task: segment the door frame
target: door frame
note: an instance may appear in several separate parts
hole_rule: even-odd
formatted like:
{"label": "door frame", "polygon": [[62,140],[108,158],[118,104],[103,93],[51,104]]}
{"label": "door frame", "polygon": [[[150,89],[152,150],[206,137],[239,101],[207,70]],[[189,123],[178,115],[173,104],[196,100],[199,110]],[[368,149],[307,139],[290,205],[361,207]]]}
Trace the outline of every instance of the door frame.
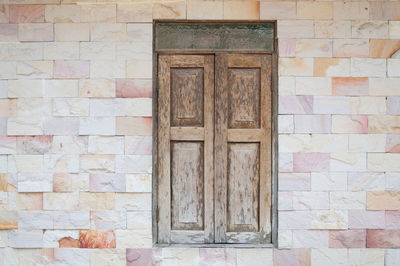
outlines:
{"label": "door frame", "polygon": [[[276,21],[264,20],[176,20],[153,20],[152,49],[152,193],[152,239],[153,247],[189,247],[198,248],[202,247],[229,248],[273,248],[278,246],[278,50],[277,27]],[[234,54],[234,53],[251,54],[270,54],[272,58],[271,71],[271,122],[272,126],[271,131],[271,146],[272,150],[271,173],[271,230],[271,243],[265,244],[184,244],[158,244],[158,235],[157,217],[158,199],[158,170],[157,172],[158,156],[157,150],[158,142],[158,56],[163,54],[170,55],[174,54],[203,55]],[[247,23],[274,23],[274,48],[273,52],[254,51],[242,51],[238,50],[232,51],[219,51],[211,50],[207,51],[201,50],[179,51],[156,51],[155,46],[156,37],[155,25],[160,22],[164,22],[201,23]]]}

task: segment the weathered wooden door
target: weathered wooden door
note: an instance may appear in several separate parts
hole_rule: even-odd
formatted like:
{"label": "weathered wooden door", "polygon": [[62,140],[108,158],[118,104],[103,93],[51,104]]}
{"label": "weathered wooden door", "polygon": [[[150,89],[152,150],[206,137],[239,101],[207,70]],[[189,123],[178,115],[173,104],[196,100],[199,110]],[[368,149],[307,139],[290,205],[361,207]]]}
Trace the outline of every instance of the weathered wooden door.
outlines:
{"label": "weathered wooden door", "polygon": [[158,60],[158,169],[158,193],[157,197],[158,211],[158,243],[247,243],[257,244],[270,243],[271,229],[271,90],[271,55],[251,54],[221,54],[215,55],[159,55]]}

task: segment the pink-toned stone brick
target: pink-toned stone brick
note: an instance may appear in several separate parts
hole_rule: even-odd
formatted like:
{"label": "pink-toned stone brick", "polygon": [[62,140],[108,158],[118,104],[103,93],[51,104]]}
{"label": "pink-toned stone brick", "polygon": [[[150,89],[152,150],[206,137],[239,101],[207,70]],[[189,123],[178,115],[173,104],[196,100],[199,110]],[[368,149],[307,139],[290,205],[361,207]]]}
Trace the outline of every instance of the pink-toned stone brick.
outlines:
{"label": "pink-toned stone brick", "polygon": [[360,77],[361,78],[353,77],[333,77],[332,80],[332,91],[334,95],[355,95],[353,96],[362,95],[368,95],[368,88],[369,84],[368,82],[368,78]]}
{"label": "pink-toned stone brick", "polygon": [[49,23],[25,23],[23,24],[19,24],[19,31],[18,35],[19,37],[19,41],[30,41],[35,42],[54,41],[54,35],[53,24]]}
{"label": "pink-toned stone brick", "polygon": [[386,219],[386,229],[400,229],[400,211],[386,211],[385,215]]}
{"label": "pink-toned stone brick", "polygon": [[311,264],[311,254],[310,249],[291,249],[287,250],[283,249],[274,249],[273,253],[274,259],[274,266],[310,266]]}
{"label": "pink-toned stone brick", "polygon": [[393,153],[400,153],[400,135],[387,135],[386,140],[386,152]]}
{"label": "pink-toned stone brick", "polygon": [[279,176],[279,190],[282,191],[307,191],[311,190],[311,178],[309,173],[280,173]]}
{"label": "pink-toned stone brick", "polygon": [[334,39],[333,42],[333,57],[368,57],[369,55],[369,40],[367,39]]}
{"label": "pink-toned stone brick", "polygon": [[313,76],[313,58],[279,58],[279,75],[282,76]]}
{"label": "pink-toned stone brick", "polygon": [[151,154],[152,146],[152,137],[150,136],[125,136],[125,154],[145,155],[149,155]]}
{"label": "pink-toned stone brick", "polygon": [[10,23],[27,23],[40,22],[44,22],[45,14],[45,5],[33,5],[23,4],[21,5],[10,5],[9,10],[9,16]]}
{"label": "pink-toned stone brick", "polygon": [[277,29],[278,27],[277,35],[278,33],[278,38],[313,38],[314,36],[314,21],[312,20],[279,20],[278,22]]}
{"label": "pink-toned stone brick", "polygon": [[331,129],[331,116],[329,115],[295,115],[295,132],[298,133],[330,133]]}
{"label": "pink-toned stone brick", "polygon": [[313,20],[321,19],[325,19],[327,20],[332,19],[333,15],[333,3],[329,2],[311,2],[303,1],[297,3],[297,19],[315,19]]}
{"label": "pink-toned stone brick", "polygon": [[367,230],[367,248],[400,248],[400,230]]}
{"label": "pink-toned stone brick", "polygon": [[333,115],[332,118],[332,132],[335,133],[368,133],[368,117],[365,115],[353,115],[349,116],[345,115]]}
{"label": "pink-toned stone brick", "polygon": [[200,266],[219,265],[224,265],[231,266],[236,265],[236,250],[232,248],[202,248],[199,250],[200,260]]}
{"label": "pink-toned stone brick", "polygon": [[364,230],[346,230],[344,231],[330,231],[329,240],[329,247],[332,248],[365,248],[366,244],[366,231]]}
{"label": "pink-toned stone brick", "polygon": [[332,57],[332,40],[326,39],[297,39],[296,42],[296,57]]}
{"label": "pink-toned stone brick", "polygon": [[127,249],[126,250],[126,265],[129,266],[150,266],[154,265],[155,261],[154,259],[153,261],[153,256],[154,250],[150,248],[138,249],[140,248],[135,249],[129,248]]}
{"label": "pink-toned stone brick", "polygon": [[116,82],[116,97],[123,98],[151,98],[152,96],[152,81],[150,80],[144,79],[117,79]]}
{"label": "pink-toned stone brick", "polygon": [[334,58],[315,58],[314,61],[314,76],[334,76],[339,77],[344,76],[348,76],[350,72],[350,60],[348,59]]}
{"label": "pink-toned stone brick", "polygon": [[313,96],[298,96],[284,95],[279,97],[279,114],[311,114],[313,109]]}
{"label": "pink-toned stone brick", "polygon": [[91,192],[125,192],[125,185],[126,181],[125,176],[124,174],[104,173],[100,173],[98,174],[90,174],[90,185],[89,187]]}
{"label": "pink-toned stone brick", "polygon": [[279,52],[279,56],[282,57],[294,57],[296,53],[296,39],[287,39],[283,38],[278,40]]}
{"label": "pink-toned stone brick", "polygon": [[387,114],[392,115],[400,115],[400,96],[391,96],[387,97]]}
{"label": "pink-toned stone brick", "polygon": [[113,230],[106,231],[86,230],[86,231],[81,230],[79,233],[79,238],[80,248],[116,248],[115,233]]}
{"label": "pink-toned stone brick", "polygon": [[[369,191],[384,190],[385,188],[385,174],[383,173],[367,172],[351,172],[353,173],[348,173],[348,189],[352,191]],[[361,136],[359,135],[353,135],[356,138]],[[364,136],[371,136],[369,135],[361,135]]]}
{"label": "pink-toned stone brick", "polygon": [[52,143],[52,136],[20,136],[22,137],[17,137],[17,150],[18,154],[42,154],[49,153],[51,149]]}
{"label": "pink-toned stone brick", "polygon": [[116,122],[116,134],[119,135],[151,135],[152,133],[152,118],[148,117],[117,117]]}
{"label": "pink-toned stone brick", "polygon": [[79,118],[63,117],[58,117],[56,118],[49,118],[44,121],[44,134],[47,135],[78,135],[79,129]]}
{"label": "pink-toned stone brick", "polygon": [[385,212],[383,211],[376,211],[354,210],[349,210],[348,213],[348,223],[349,229],[380,229],[385,228]]}
{"label": "pink-toned stone brick", "polygon": [[311,229],[311,223],[312,219],[311,212],[307,210],[305,211],[281,211],[280,210],[278,220],[279,218],[279,223],[280,229]]}
{"label": "pink-toned stone brick", "polygon": [[293,156],[294,172],[328,172],[329,170],[330,155],[327,153],[294,153]]}
{"label": "pink-toned stone brick", "polygon": [[0,41],[3,42],[14,42],[18,41],[18,25],[16,24],[1,24],[0,31]]}
{"label": "pink-toned stone brick", "polygon": [[89,78],[90,74],[90,62],[88,61],[63,61],[59,60],[61,61],[55,61],[54,64],[54,78]]}

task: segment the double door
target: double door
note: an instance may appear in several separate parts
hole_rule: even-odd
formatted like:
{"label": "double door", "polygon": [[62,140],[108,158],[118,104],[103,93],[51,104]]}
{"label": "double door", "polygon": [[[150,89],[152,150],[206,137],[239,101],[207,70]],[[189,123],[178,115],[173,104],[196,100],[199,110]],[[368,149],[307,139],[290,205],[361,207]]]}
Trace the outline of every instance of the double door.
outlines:
{"label": "double door", "polygon": [[262,244],[271,242],[271,56],[267,54],[234,54],[223,53],[214,55],[159,55],[157,78],[158,87],[157,154],[157,244],[181,243],[227,243]]}

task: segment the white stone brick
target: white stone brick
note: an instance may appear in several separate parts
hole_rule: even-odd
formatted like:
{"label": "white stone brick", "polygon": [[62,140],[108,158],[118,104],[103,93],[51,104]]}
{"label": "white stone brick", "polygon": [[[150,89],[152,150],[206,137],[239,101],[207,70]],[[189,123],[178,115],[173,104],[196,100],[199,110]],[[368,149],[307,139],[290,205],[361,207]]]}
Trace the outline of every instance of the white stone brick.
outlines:
{"label": "white stone brick", "polygon": [[89,249],[69,248],[58,248],[54,249],[54,257],[56,262],[61,265],[69,265],[71,261],[74,261],[77,265],[88,266],[90,265],[90,251]]}
{"label": "white stone brick", "polygon": [[20,79],[37,79],[52,78],[53,76],[53,61],[21,61],[17,63],[17,77]]}
{"label": "white stone brick", "polygon": [[343,20],[343,21],[321,20],[316,20],[314,21],[315,29],[315,37],[318,38],[350,38],[351,36],[351,21],[347,21]]}
{"label": "white stone brick", "polygon": [[281,133],[293,133],[294,131],[294,126],[293,115],[279,115],[278,118],[278,128],[279,126],[278,132]]}
{"label": "white stone brick", "polygon": [[55,35],[55,40],[61,42],[85,41],[89,41],[89,23],[56,23],[54,27]]}
{"label": "white stone brick", "polygon": [[343,210],[320,210],[316,211],[312,211],[312,229],[347,229],[348,227],[348,215],[347,211]]}
{"label": "white stone brick", "polygon": [[350,107],[351,99],[350,97],[334,96],[316,96],[314,97],[313,108],[314,114],[349,114],[350,112]]}
{"label": "white stone brick", "polygon": [[[91,217],[90,221],[91,221],[90,225],[91,229],[98,230],[107,230],[122,229],[126,229],[127,227],[127,215],[126,211],[116,211],[102,210],[100,211],[91,211]],[[151,221],[150,219],[150,223],[151,225]],[[139,228],[134,228],[137,229]]]}
{"label": "white stone brick", "polygon": [[388,37],[388,21],[381,21],[361,20],[356,21],[358,20],[352,22],[352,38],[366,38],[387,39]]}
{"label": "white stone brick", "polygon": [[293,242],[292,231],[290,230],[278,230],[278,248],[283,249],[288,249],[292,248],[292,240]]}
{"label": "white stone brick", "polygon": [[389,21],[389,38],[392,39],[400,39],[400,21]]}
{"label": "white stone brick", "polygon": [[143,229],[149,229],[151,226],[151,221],[152,217],[150,211],[131,211],[127,212],[127,228],[130,229],[134,229],[138,230]]}
{"label": "white stone brick", "polygon": [[279,95],[295,95],[295,77],[279,77],[278,88],[279,86]]}
{"label": "white stone brick", "polygon": [[296,77],[296,95],[331,95],[332,93],[332,82],[331,78],[319,77]]}
{"label": "white stone brick", "polygon": [[8,87],[8,81],[6,80],[0,80],[0,98],[7,98],[8,96],[7,97],[8,91],[7,93]]}
{"label": "white stone brick", "polygon": [[366,193],[362,191],[358,192],[331,192],[330,195],[330,201],[331,209],[338,209],[342,210],[349,209],[353,210],[354,209],[365,209],[366,207]]}
{"label": "white stone brick", "polygon": [[11,79],[16,78],[16,67],[17,63],[16,62],[8,61],[1,61],[0,64],[0,79]]}
{"label": "white stone brick", "polygon": [[375,58],[351,58],[351,76],[356,77],[385,77],[386,75],[386,61],[385,59]]}
{"label": "white stone brick", "polygon": [[387,59],[388,77],[400,77],[400,59],[389,59],[391,58]]}
{"label": "white stone brick", "polygon": [[80,22],[80,6],[76,5],[46,5],[45,8],[45,18],[46,22],[60,23],[61,22]]}
{"label": "white stone brick", "polygon": [[[330,170],[333,172],[354,171],[366,171],[366,154],[364,153],[332,153],[331,155],[330,166]],[[370,153],[369,156],[371,155]]]}
{"label": "white stone brick", "polygon": [[151,173],[152,169],[152,157],[148,155],[117,155],[116,158],[116,172],[119,173]]}
{"label": "white stone brick", "polygon": [[31,116],[38,117],[47,117],[51,116],[51,101],[50,99],[42,98],[19,98],[17,101],[17,115],[22,117],[23,116],[27,117]]}
{"label": "white stone brick", "polygon": [[115,80],[111,79],[83,79],[79,81],[79,96],[82,97],[115,97]]}
{"label": "white stone brick", "polygon": [[12,155],[8,158],[12,158],[15,161],[16,169],[19,173],[39,173],[43,172],[44,167],[43,162],[43,156],[41,155]]}
{"label": "white stone brick", "polygon": [[18,174],[18,192],[51,192],[53,188],[52,178],[53,180],[52,174],[44,173],[37,173],[33,174]]}
{"label": "white stone brick", "polygon": [[311,187],[312,191],[342,191],[347,190],[347,174],[345,173],[311,173]]}
{"label": "white stone brick", "polygon": [[79,171],[79,159],[78,155],[68,154],[45,154],[44,157],[44,171],[47,173],[78,173]]}
{"label": "white stone brick", "polygon": [[53,229],[53,217],[51,212],[47,211],[20,211],[18,214],[18,228],[21,229],[25,230],[46,229]]}
{"label": "white stone brick", "polygon": [[126,177],[126,191],[129,192],[150,192],[152,191],[152,187],[151,176],[150,174],[127,174]]}
{"label": "white stone brick", "polygon": [[63,238],[67,238],[70,237],[74,239],[79,239],[79,231],[77,230],[46,230],[43,235],[43,246],[46,248],[58,248],[59,246],[59,240]]}
{"label": "white stone brick", "polygon": [[151,209],[151,193],[116,193],[115,200],[115,209],[117,210],[138,211],[150,211]]}
{"label": "white stone brick", "polygon": [[126,62],[123,60],[116,61],[114,60],[92,60],[90,66],[90,77],[93,78],[125,78],[126,74]]}
{"label": "white stone brick", "polygon": [[279,220],[279,225],[280,229],[310,229],[311,227],[311,212],[307,210],[303,211],[280,211],[278,218]]}
{"label": "white stone brick", "polygon": [[273,254],[272,249],[254,248],[250,248],[252,249],[237,249],[237,265],[240,266],[252,265],[255,266],[272,266],[273,264]]}
{"label": "white stone brick", "polygon": [[8,83],[8,98],[29,97],[44,97],[43,93],[44,81],[40,80],[9,80]]}
{"label": "white stone brick", "polygon": [[350,113],[353,114],[386,114],[386,97],[375,97],[361,96],[363,97],[359,97],[356,99],[352,100],[350,108],[351,108]]}
{"label": "white stone brick", "polygon": [[84,172],[94,173],[99,172],[108,172],[110,173],[115,172],[115,156],[113,155],[81,155],[80,158],[80,170]]}
{"label": "white stone brick", "polygon": [[79,134],[82,135],[114,135],[115,133],[115,118],[113,117],[81,117],[80,120]]}
{"label": "white stone brick", "polygon": [[97,154],[123,154],[124,152],[124,138],[121,136],[89,136],[88,148],[88,152],[90,153]]}
{"label": "white stone brick", "polygon": [[127,41],[129,40],[127,35],[126,24],[124,23],[98,23],[96,24],[91,24],[90,30],[91,32],[90,37],[91,41],[112,42],[120,42]]}
{"label": "white stone brick", "polygon": [[47,60],[75,60],[79,59],[79,43],[77,42],[53,42],[49,43],[44,43],[44,59]]}
{"label": "white stone brick", "polygon": [[322,265],[327,266],[346,266],[348,261],[347,258],[347,249],[339,249],[326,248],[322,249],[312,249],[311,252],[311,256],[312,266]]}
{"label": "white stone brick", "polygon": [[393,78],[370,78],[369,81],[369,93],[370,95],[383,96],[400,96],[400,90],[398,89],[398,85],[400,81],[400,78],[396,78],[392,77]]}
{"label": "white stone brick", "polygon": [[108,116],[117,116],[119,112],[123,112],[119,110],[122,109],[120,105],[117,104],[117,100],[115,99],[91,99],[90,102],[90,116],[94,116],[98,117],[103,116],[101,117]]}
{"label": "white stone brick", "polygon": [[150,39],[149,41],[143,42],[145,41],[132,42],[122,43],[118,43],[116,49],[116,56],[118,60],[144,60],[148,61],[151,60],[152,56],[152,43]]}
{"label": "white stone brick", "polygon": [[332,40],[326,39],[297,39],[296,42],[296,57],[332,57]]}
{"label": "white stone brick", "polygon": [[87,147],[88,139],[87,137],[79,136],[54,136],[53,138],[52,147],[52,151],[53,153],[62,154],[79,154],[86,153],[87,151]]}
{"label": "white stone brick", "polygon": [[80,59],[83,60],[115,60],[116,58],[116,47],[114,43],[98,42],[80,42]]}
{"label": "white stone brick", "polygon": [[386,140],[386,135],[380,134],[350,134],[349,137],[349,151],[352,152],[385,152]]}
{"label": "white stone brick", "polygon": [[360,172],[354,172],[352,173],[348,173],[348,190],[355,191],[381,191],[385,190],[385,174],[383,173],[365,172],[366,173]]}
{"label": "white stone brick", "polygon": [[78,80],[69,80],[56,79],[52,80],[45,80],[44,83],[44,95],[47,97],[77,97],[79,96],[78,87]]}
{"label": "white stone brick", "polygon": [[366,249],[349,249],[348,260],[348,265],[366,265],[375,266],[384,265],[388,265],[386,261],[385,260],[385,250],[383,249],[368,248]]}
{"label": "white stone brick", "polygon": [[386,185],[385,183],[386,190],[396,191],[400,191],[400,172],[387,172],[385,173]]}
{"label": "white stone brick", "polygon": [[327,248],[329,245],[329,231],[315,230],[293,230],[293,248]]}
{"label": "white stone brick", "polygon": [[284,210],[293,210],[293,192],[289,191],[282,191],[278,192],[278,209],[279,211]]}
{"label": "white stone brick", "polygon": [[81,98],[58,98],[53,100],[53,116],[88,116],[89,114],[89,99]]}
{"label": "white stone brick", "polygon": [[313,20],[280,20],[279,19],[277,28],[278,38],[313,38],[314,36],[314,29]]}
{"label": "white stone brick", "polygon": [[126,74],[127,78],[139,78],[143,79],[148,78],[152,78],[152,60],[146,59],[140,59],[135,60],[128,60],[126,63],[127,67]]}
{"label": "white stone brick", "polygon": [[82,5],[81,8],[81,22],[98,22],[111,23],[116,22],[116,6],[107,4],[102,5],[100,2],[99,4],[95,5]]}
{"label": "white stone brick", "polygon": [[329,209],[330,204],[329,201],[329,193],[327,192],[300,192],[294,191],[292,195],[293,195],[293,209],[296,210],[308,210]]}
{"label": "white stone brick", "polygon": [[17,248],[42,248],[43,246],[43,234],[42,230],[12,230],[8,232],[8,242],[10,247]]}
{"label": "white stone brick", "polygon": [[392,153],[393,154],[377,153],[369,153],[368,156],[368,170],[371,171],[391,171],[393,172],[400,171],[400,163],[399,165],[400,158],[400,154]]}
{"label": "white stone brick", "polygon": [[74,229],[89,229],[90,227],[90,216],[89,211],[73,211],[67,210],[69,211],[54,211],[53,214],[53,219],[54,229],[61,229],[65,230]]}
{"label": "white stone brick", "polygon": [[151,117],[152,115],[152,99],[150,98],[117,98],[116,101],[118,107],[117,110],[117,115],[120,116],[134,116]]}
{"label": "white stone brick", "polygon": [[[126,263],[126,248],[119,248],[119,245],[118,248],[114,249],[113,248],[109,249],[106,248],[102,249],[95,249],[91,250],[90,255],[90,264],[93,265],[122,265]],[[127,247],[129,246],[128,244]]]}
{"label": "white stone brick", "polygon": [[129,40],[133,42],[133,43],[142,42],[147,43],[151,43],[153,39],[152,33],[153,31],[153,27],[151,23],[128,23],[127,26],[127,33],[129,37]]}
{"label": "white stone brick", "polygon": [[27,43],[23,42],[21,43],[15,43],[9,44],[8,49],[8,53],[7,55],[9,60],[42,60],[43,58],[43,43]]}
{"label": "white stone brick", "polygon": [[279,153],[279,172],[292,172],[293,170],[293,154],[291,153]]}
{"label": "white stone brick", "polygon": [[58,192],[56,193],[43,193],[43,210],[66,210],[70,211],[73,210],[77,210],[79,205],[79,192],[69,193],[62,193]]}

